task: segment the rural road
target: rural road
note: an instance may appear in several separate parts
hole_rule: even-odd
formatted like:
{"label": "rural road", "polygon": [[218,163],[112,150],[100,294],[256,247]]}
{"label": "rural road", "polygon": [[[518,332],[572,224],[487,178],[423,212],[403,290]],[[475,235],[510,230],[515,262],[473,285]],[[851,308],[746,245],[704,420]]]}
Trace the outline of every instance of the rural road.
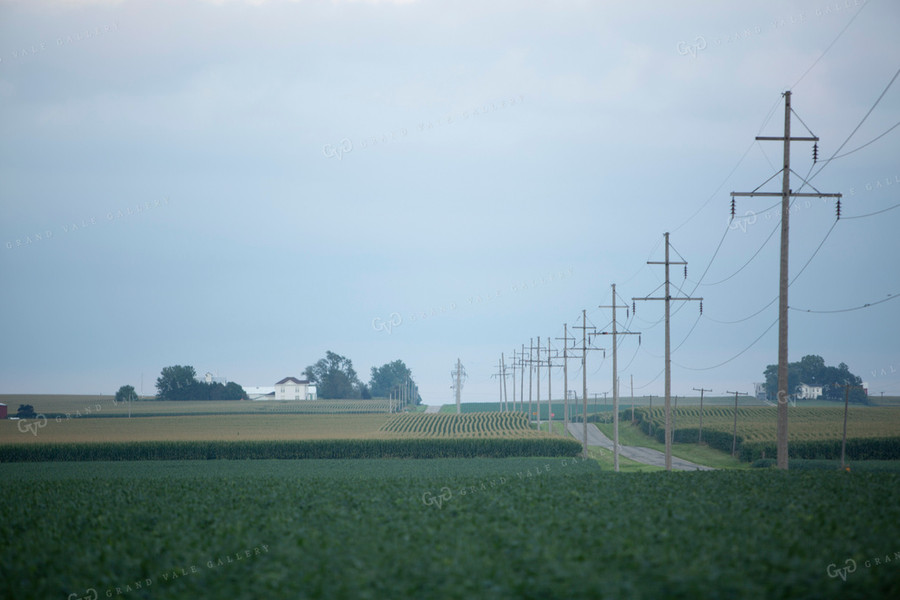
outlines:
{"label": "rural road", "polygon": [[441,407],[441,405],[428,405],[426,408],[425,413],[427,414],[434,413],[438,413]]}
{"label": "rural road", "polygon": [[[620,444],[619,449],[620,455],[635,461],[654,466],[665,467],[665,453],[644,447],[624,446]],[[613,442],[594,425],[588,423],[588,445],[601,447],[613,451]],[[710,467],[701,465],[672,456],[672,469],[685,471],[690,470],[715,470]],[[583,424],[570,423],[568,431],[579,441],[583,440]]]}

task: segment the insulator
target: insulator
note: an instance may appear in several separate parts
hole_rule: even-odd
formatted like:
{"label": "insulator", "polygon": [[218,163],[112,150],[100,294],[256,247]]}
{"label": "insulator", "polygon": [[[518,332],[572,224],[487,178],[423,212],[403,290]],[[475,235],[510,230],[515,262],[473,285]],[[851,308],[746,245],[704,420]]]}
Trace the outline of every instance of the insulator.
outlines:
{"label": "insulator", "polygon": [[639,347],[641,344],[641,335],[639,335]]}
{"label": "insulator", "polygon": [[686,280],[687,276],[687,265],[684,265],[684,277]]}
{"label": "insulator", "polygon": [[626,307],[626,320],[630,319],[629,318],[629,310],[627,306]]}
{"label": "insulator", "polygon": [[700,303],[699,308],[700,306],[700,315],[702,315],[703,311],[703,303],[701,299]]}
{"label": "insulator", "polygon": [[636,306],[634,301],[633,300],[632,308],[632,312],[636,314]]}
{"label": "insulator", "polygon": [[841,215],[841,204],[840,199],[838,199],[836,205],[836,216],[837,220],[839,220]]}
{"label": "insulator", "polygon": [[731,218],[733,219],[735,216],[736,208],[736,204],[735,199],[736,198],[732,197],[731,204]]}
{"label": "insulator", "polygon": [[815,142],[813,148],[813,159],[814,163],[817,162],[818,153],[818,149],[817,142]]}

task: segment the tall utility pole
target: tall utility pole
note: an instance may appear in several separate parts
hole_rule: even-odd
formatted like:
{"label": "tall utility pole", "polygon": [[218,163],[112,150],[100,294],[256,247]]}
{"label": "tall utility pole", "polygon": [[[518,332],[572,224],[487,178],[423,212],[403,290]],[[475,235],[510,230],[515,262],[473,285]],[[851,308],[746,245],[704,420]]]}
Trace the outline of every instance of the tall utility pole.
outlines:
{"label": "tall utility pole", "polygon": [[665,462],[667,471],[671,471],[671,416],[670,412],[671,392],[670,328],[670,304],[672,300],[687,301],[700,301],[700,311],[702,315],[702,298],[682,297],[672,297],[670,293],[670,286],[669,267],[673,264],[685,265],[685,277],[687,269],[687,261],[671,261],[669,257],[670,245],[668,232],[664,233],[665,241],[665,262],[647,261],[647,264],[665,264],[665,298],[653,297],[633,298],[633,303],[637,300],[665,300],[665,425]]}
{"label": "tall utility pole", "polygon": [[847,430],[848,411],[849,399],[849,392],[851,388],[858,388],[862,389],[862,386],[849,384],[845,384],[842,386],[845,390],[845,407],[843,421],[842,449],[841,452],[841,470],[845,469],[845,453]]}
{"label": "tall utility pole", "polygon": [[505,358],[503,353],[501,353],[501,365],[503,396],[503,410],[508,412],[508,401],[507,394],[506,377],[506,373]]}
{"label": "tall utility pole", "polygon": [[540,385],[540,376],[541,372],[540,368],[542,363],[541,356],[541,345],[540,338],[538,335],[537,342],[537,346],[536,350],[537,356],[536,362],[537,366],[536,371],[537,376],[536,379],[536,393],[537,415],[537,428],[539,432],[541,428],[541,415],[540,411],[541,405],[540,394],[541,390]]}
{"label": "tall utility pole", "polygon": [[529,393],[528,416],[528,422],[530,425],[533,414],[533,406],[532,402],[533,394],[532,388],[533,378],[533,352],[534,348],[533,343],[533,338],[530,338],[529,357],[527,361],[529,366]]}
{"label": "tall utility pole", "polygon": [[582,355],[583,393],[583,457],[588,458],[587,430],[587,396],[586,373],[587,339],[587,329],[595,330],[595,327],[586,325],[586,309],[582,310],[582,326],[573,326],[574,329],[582,329],[583,336]]}
{"label": "tall utility pole", "polygon": [[498,360],[498,373],[491,375],[491,379],[497,377],[499,385],[499,398],[500,410],[502,413],[503,407],[504,384],[503,381],[504,374],[503,363],[502,358]]}
{"label": "tall utility pole", "polygon": [[[516,358],[516,352],[514,349],[513,356],[513,360],[511,366],[513,383],[512,381],[512,401],[513,411],[517,410],[516,409],[516,394],[515,390],[516,378],[516,371],[517,367]],[[509,410],[508,406],[506,410]]]}
{"label": "tall utility pole", "polygon": [[612,335],[612,343],[613,359],[612,363],[613,391],[613,409],[614,431],[614,471],[619,472],[619,456],[618,425],[619,421],[618,408],[619,388],[618,384],[617,363],[617,339],[618,335],[640,335],[640,332],[631,332],[627,331],[621,332],[617,332],[616,307],[628,309],[627,305],[617,306],[616,285],[612,283],[612,303],[609,307],[601,305],[600,308],[612,308],[612,332],[601,332],[601,335]]}
{"label": "tall utility pole", "polygon": [[725,392],[729,394],[733,393],[735,394],[734,417],[733,439],[732,450],[732,457],[734,457],[736,453],[736,436],[737,422],[738,400],[738,396],[741,395],[745,396],[749,393],[743,393],[727,391]]}
{"label": "tall utility pole", "polygon": [[[553,367],[552,363],[553,353],[551,347],[551,338],[547,337],[547,351],[548,357],[547,361],[548,373],[548,415],[547,419],[548,425],[548,433],[552,433],[553,408],[552,403],[552,376],[551,372]],[[556,358],[558,358],[557,354]]]}
{"label": "tall utility pole", "polygon": [[633,388],[633,374],[630,375],[631,385],[631,394],[632,412],[631,416],[632,420],[632,423],[634,423],[635,418],[634,414],[635,408]]}
{"label": "tall utility pole", "polygon": [[524,410],[524,382],[525,366],[524,343],[521,346],[520,360],[521,359],[521,371],[520,396],[520,410]]}
{"label": "tall utility pole", "polygon": [[460,405],[461,401],[461,391],[466,375],[464,367],[462,365],[460,360],[458,359],[455,370],[450,372],[453,382],[451,386],[455,391],[455,397],[457,414],[461,414],[461,409]]}
{"label": "tall utility pole", "polygon": [[[810,141],[817,143],[819,137],[790,137],[791,92],[787,90],[784,94],[785,102],[784,133],[783,137],[756,136],[757,141],[783,141],[782,192],[732,192],[732,220],[735,212],[735,197],[755,197],[760,196],[781,197],[781,238],[780,261],[779,300],[778,369],[777,449],[777,468],[788,469],[788,328],[789,215],[792,197],[837,197],[837,216],[840,217],[840,202],[841,194],[809,193],[793,193],[790,186],[790,141]],[[816,158],[817,145],[814,145],[814,162]]]}
{"label": "tall utility pole", "polygon": [[564,428],[565,432],[568,432],[569,417],[568,398],[568,379],[567,375],[568,343],[570,339],[574,342],[576,338],[569,338],[567,332],[567,324],[564,324],[564,338],[555,338],[564,342],[563,347],[564,369]]}
{"label": "tall utility pole", "polygon": [[710,389],[706,389],[702,388],[692,388],[693,390],[701,392],[700,403],[700,415],[698,437],[698,444],[702,443],[702,429],[703,407],[703,395],[705,391],[713,391]]}

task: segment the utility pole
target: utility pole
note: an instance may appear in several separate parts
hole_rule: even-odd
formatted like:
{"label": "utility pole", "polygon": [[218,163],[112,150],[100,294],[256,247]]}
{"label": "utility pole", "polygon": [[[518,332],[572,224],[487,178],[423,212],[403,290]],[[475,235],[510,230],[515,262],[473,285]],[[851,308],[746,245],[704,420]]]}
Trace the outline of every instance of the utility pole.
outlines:
{"label": "utility pole", "polygon": [[851,388],[858,388],[862,389],[862,386],[858,385],[845,384],[842,386],[845,390],[845,407],[843,421],[842,449],[841,452],[841,470],[845,469],[845,452],[847,432],[848,409],[849,401],[849,392]]}
{"label": "utility pole", "polygon": [[555,339],[562,339],[564,343],[563,346],[564,370],[564,428],[565,432],[568,432],[569,417],[568,398],[568,376],[567,378],[568,340],[570,339],[574,342],[576,338],[569,338],[567,332],[567,324],[564,324],[564,337]]}
{"label": "utility pole", "polygon": [[498,362],[498,373],[491,375],[491,379],[497,377],[500,388],[499,389],[499,404],[502,413],[503,403],[503,394],[504,390],[503,379],[504,374],[503,371],[502,358]]}
{"label": "utility pole", "polygon": [[734,418],[733,438],[732,451],[732,457],[734,457],[736,453],[736,438],[737,420],[738,400],[738,396],[742,395],[747,397],[748,393],[744,393],[727,391],[725,392],[729,394],[734,393],[735,395]]}
{"label": "utility pole", "polygon": [[524,410],[524,382],[525,366],[524,343],[521,346],[521,351],[520,355],[521,359],[521,371],[520,396],[520,410]]}
{"label": "utility pole", "polygon": [[837,198],[837,218],[840,218],[840,200],[843,194],[807,193],[793,193],[790,186],[790,141],[814,141],[813,154],[814,162],[817,158],[817,136],[807,137],[790,137],[791,92],[787,90],[784,94],[785,102],[784,133],[783,137],[756,136],[757,141],[783,141],[782,192],[732,192],[732,220],[735,213],[735,197],[781,197],[781,237],[780,260],[779,299],[778,370],[777,446],[777,468],[788,470],[788,318],[789,216],[792,197],[830,197]]}
{"label": "utility pole", "polygon": [[587,334],[588,330],[596,330],[595,326],[586,326],[586,309],[582,310],[582,326],[573,326],[573,329],[582,329],[583,336],[582,353],[583,395],[583,457],[588,458],[587,430],[587,396],[586,373],[586,358],[588,349],[587,342]]}
{"label": "utility pole", "polygon": [[460,360],[458,359],[456,367],[454,371],[451,371],[451,376],[453,379],[453,383],[451,387],[455,389],[455,395],[457,414],[461,414],[461,391],[466,375],[464,367],[462,365]]}
{"label": "utility pole", "polygon": [[633,374],[630,375],[631,385],[631,397],[632,409],[632,413],[631,418],[633,424],[635,420],[634,410],[635,412],[635,406],[633,389]]}
{"label": "utility pole", "polygon": [[693,390],[701,392],[700,403],[700,416],[698,438],[698,444],[702,443],[702,430],[703,408],[703,395],[705,391],[713,391],[710,389],[706,389],[702,388],[692,388]]}
{"label": "utility pole", "polygon": [[[513,360],[511,366],[513,383],[512,381],[512,394],[513,402],[512,400],[513,411],[517,410],[516,409],[516,395],[515,391],[516,377],[516,371],[517,367],[516,358],[516,352],[514,348],[513,356]],[[507,405],[507,412],[509,409]]]}
{"label": "utility pole", "polygon": [[647,264],[665,264],[665,298],[654,297],[633,298],[633,309],[635,309],[634,302],[638,300],[665,300],[665,437],[665,462],[667,471],[671,471],[671,417],[670,413],[671,391],[670,327],[670,304],[672,300],[687,301],[700,301],[700,312],[702,316],[702,298],[682,297],[672,297],[670,293],[670,286],[669,267],[673,264],[684,264],[685,278],[687,273],[687,261],[671,261],[669,257],[670,250],[669,233],[664,233],[665,241],[665,262],[647,261]]}
{"label": "utility pole", "polygon": [[618,410],[618,386],[617,359],[617,339],[618,335],[640,335],[640,332],[631,332],[627,331],[621,332],[617,332],[616,307],[628,309],[627,305],[617,306],[616,284],[611,284],[612,290],[612,304],[608,306],[601,305],[599,308],[612,308],[612,332],[601,332],[601,335],[612,335],[612,347],[613,357],[612,366],[613,388],[613,410],[614,432],[614,471],[619,472],[619,453],[618,430],[619,419]]}
{"label": "utility pole", "polygon": [[532,389],[533,377],[533,352],[534,348],[533,343],[533,338],[530,338],[530,342],[528,363],[529,367],[529,394],[528,417],[529,428],[533,415],[533,405],[532,401],[533,395]]}
{"label": "utility pole", "polygon": [[550,338],[548,335],[547,342],[547,350],[548,358],[547,362],[548,370],[548,414],[547,418],[548,426],[548,434],[552,434],[552,414],[553,410],[552,403],[552,376],[551,372],[552,368],[552,351],[550,345]]}
{"label": "utility pole", "polygon": [[505,357],[503,353],[501,353],[501,364],[503,395],[503,410],[508,413],[508,400],[507,395],[506,376]]}
{"label": "utility pole", "polygon": [[540,392],[541,392],[540,383],[541,351],[541,345],[540,338],[538,335],[537,342],[537,346],[536,351],[537,355],[536,364],[537,362],[536,375],[536,393],[537,415],[537,430],[540,431],[541,427],[541,416],[540,409],[541,405]]}

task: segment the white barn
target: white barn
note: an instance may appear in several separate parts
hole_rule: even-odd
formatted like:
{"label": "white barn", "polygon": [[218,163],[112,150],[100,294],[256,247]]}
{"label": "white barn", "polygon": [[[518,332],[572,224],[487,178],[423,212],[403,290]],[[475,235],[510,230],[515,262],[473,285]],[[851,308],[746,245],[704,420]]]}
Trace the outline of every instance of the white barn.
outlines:
{"label": "white barn", "polygon": [[316,400],[316,386],[307,380],[302,380],[292,377],[286,377],[275,384],[275,400]]}

